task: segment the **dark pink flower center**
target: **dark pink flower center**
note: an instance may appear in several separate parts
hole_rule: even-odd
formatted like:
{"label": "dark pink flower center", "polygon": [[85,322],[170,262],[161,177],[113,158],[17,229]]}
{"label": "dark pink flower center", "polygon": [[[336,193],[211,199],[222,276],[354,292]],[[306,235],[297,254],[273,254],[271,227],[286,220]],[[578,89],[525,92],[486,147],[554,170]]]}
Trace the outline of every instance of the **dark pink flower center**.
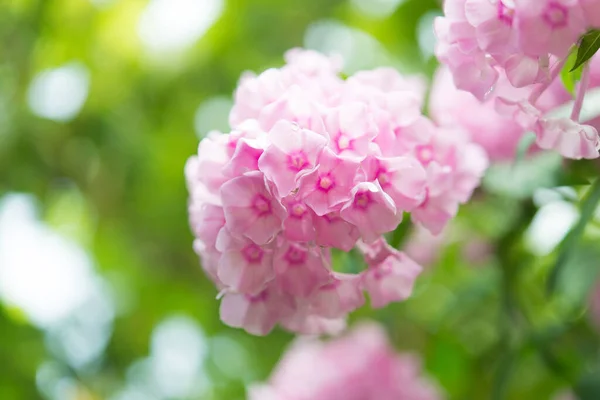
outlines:
{"label": "dark pink flower center", "polygon": [[322,216],[328,223],[332,223],[338,220],[339,218],[336,214],[336,213],[331,212],[333,213],[329,213]]}
{"label": "dark pink flower center", "polygon": [[252,243],[244,247],[241,253],[248,263],[260,263],[264,255],[264,251],[256,244]]}
{"label": "dark pink flower center", "polygon": [[236,149],[239,139],[239,137],[232,137],[230,134],[229,139],[229,140],[227,144],[228,148],[228,152],[230,156],[233,155]]}
{"label": "dark pink flower center", "polygon": [[304,215],[305,215],[307,211],[307,207],[302,203],[301,202],[297,202],[297,203],[292,204],[289,209],[289,213],[290,217],[300,219],[302,219]]}
{"label": "dark pink flower center", "polygon": [[370,192],[368,191],[361,191],[363,192],[359,192],[355,195],[354,202],[354,206],[357,208],[366,209],[372,201]]}
{"label": "dark pink flower center", "polygon": [[352,140],[346,136],[342,134],[340,134],[337,139],[336,142],[337,147],[339,152],[350,149],[352,148]]}
{"label": "dark pink flower center", "polygon": [[317,184],[317,189],[324,192],[328,192],[335,186],[335,182],[333,178],[328,173],[327,175],[321,176],[318,181]]}
{"label": "dark pink flower center", "polygon": [[376,175],[376,179],[377,179],[382,188],[388,186],[389,186],[391,178],[389,173],[384,169],[380,168],[377,173]]}
{"label": "dark pink flower center", "polygon": [[268,299],[269,295],[267,291],[268,290],[263,290],[263,291],[255,295],[247,295],[245,296],[247,300],[251,303],[265,302]]}
{"label": "dark pink flower center", "polygon": [[504,0],[499,0],[497,8],[497,16],[499,20],[505,23],[510,26],[512,26],[515,11],[514,10],[514,5],[509,2],[510,1]]}
{"label": "dark pink flower center", "polygon": [[561,28],[567,25],[568,13],[568,9],[564,6],[560,4],[555,2],[551,2],[547,7],[543,15],[544,20],[553,28]]}
{"label": "dark pink flower center", "polygon": [[306,260],[307,256],[307,251],[304,249],[294,245],[291,245],[287,251],[284,258],[290,264],[295,265],[304,264]]}
{"label": "dark pink flower center", "polygon": [[304,152],[300,150],[301,151],[294,152],[288,155],[288,164],[289,168],[295,171],[299,171],[306,168],[310,166],[310,164]]}
{"label": "dark pink flower center", "polygon": [[373,275],[374,279],[380,280],[388,276],[392,273],[392,266],[388,263],[383,263],[374,268]]}
{"label": "dark pink flower center", "polygon": [[424,165],[428,165],[433,159],[434,158],[434,154],[433,149],[431,145],[420,145],[415,148],[416,156],[419,161]]}
{"label": "dark pink flower center", "polygon": [[266,214],[271,214],[271,204],[270,199],[269,199],[265,196],[261,194],[257,194],[252,204],[252,207],[259,216],[268,215]]}

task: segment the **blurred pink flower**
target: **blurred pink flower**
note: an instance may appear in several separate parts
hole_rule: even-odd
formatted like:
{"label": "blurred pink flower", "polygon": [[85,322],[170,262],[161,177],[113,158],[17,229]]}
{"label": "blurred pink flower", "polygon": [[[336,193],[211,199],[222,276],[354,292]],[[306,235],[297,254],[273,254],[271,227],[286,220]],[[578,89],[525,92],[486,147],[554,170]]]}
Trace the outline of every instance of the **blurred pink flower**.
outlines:
{"label": "blurred pink flower", "polygon": [[252,400],[361,400],[365,399],[382,400],[434,400],[441,399],[442,395],[434,384],[422,375],[418,359],[410,355],[397,354],[388,343],[384,332],[378,325],[366,324],[356,328],[346,336],[325,342],[305,338],[299,339],[291,345],[276,368],[267,384],[250,386],[247,397]]}

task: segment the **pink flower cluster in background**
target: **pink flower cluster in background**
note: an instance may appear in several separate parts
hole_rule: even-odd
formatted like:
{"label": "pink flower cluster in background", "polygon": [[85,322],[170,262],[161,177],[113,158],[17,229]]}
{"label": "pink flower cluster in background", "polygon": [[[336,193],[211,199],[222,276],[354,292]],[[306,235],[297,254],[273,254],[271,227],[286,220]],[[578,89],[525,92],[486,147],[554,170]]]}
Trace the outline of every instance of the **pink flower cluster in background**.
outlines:
{"label": "pink flower cluster in background", "polygon": [[283,357],[267,385],[254,386],[249,389],[249,400],[361,400],[365,399],[382,400],[435,400],[443,398],[436,387],[421,375],[421,369],[417,359],[408,355],[399,355],[388,345],[384,331],[376,325],[362,325],[346,336],[327,342],[322,342],[310,339],[301,339],[294,343]]}
{"label": "pink flower cluster in background", "polygon": [[[597,126],[581,123],[580,116],[585,93],[593,84],[590,71],[591,64],[585,65],[570,118],[551,118],[545,114],[548,109],[564,102],[570,97],[561,86],[559,76],[570,52],[587,29],[600,27],[600,2],[593,0],[446,0],[444,7],[445,16],[437,19],[435,25],[438,42],[436,53],[439,60],[449,68],[456,88],[470,92],[481,101],[494,97],[486,111],[491,113],[491,108],[509,119],[505,129],[507,142],[499,147],[495,156],[502,158],[514,152],[514,138],[520,136],[515,132],[535,131],[538,146],[543,149],[552,149],[569,158],[597,158],[599,142]],[[489,123],[490,129],[501,129],[499,124]],[[481,140],[485,142],[484,134],[482,130]],[[494,115],[493,122],[500,122]]]}
{"label": "pink flower cluster in background", "polygon": [[[395,230],[407,211],[414,222],[438,234],[476,188],[487,165],[487,158],[482,148],[470,142],[469,135],[456,127],[448,128],[436,125],[421,115],[425,87],[419,79],[406,79],[389,67],[359,72],[345,80],[339,77],[340,62],[315,52],[295,49],[286,54],[287,65],[279,69],[269,69],[257,76],[249,75],[242,77],[230,116],[231,133],[210,132],[200,143],[197,156],[192,157],[185,166],[190,195],[190,221],[196,237],[195,248],[207,273],[222,292],[221,317],[224,322],[256,334],[266,334],[278,323],[292,331],[310,333],[334,331],[344,326],[345,315],[364,304],[364,291],[369,294],[373,308],[408,298],[421,267],[401,252],[388,246],[382,235]],[[350,251],[356,244],[363,253],[368,268],[356,276],[335,272],[331,265],[331,249]]]}

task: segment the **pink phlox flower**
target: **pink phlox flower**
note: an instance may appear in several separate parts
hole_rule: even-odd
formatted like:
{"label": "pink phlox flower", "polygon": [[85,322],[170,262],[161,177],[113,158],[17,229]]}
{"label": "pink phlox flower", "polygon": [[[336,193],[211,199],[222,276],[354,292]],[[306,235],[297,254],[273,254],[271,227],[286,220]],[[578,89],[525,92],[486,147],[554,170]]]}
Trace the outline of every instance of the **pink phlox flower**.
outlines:
{"label": "pink phlox flower", "polygon": [[396,228],[402,219],[402,213],[398,211],[391,197],[384,192],[377,180],[373,182],[363,182],[356,185],[352,190],[351,195],[351,199],[343,205],[340,211],[340,216],[357,227],[361,235],[362,240],[368,243],[375,241],[384,233],[390,232]]}
{"label": "pink phlox flower", "polygon": [[250,139],[242,138],[236,141],[236,145],[235,150],[228,163],[224,165],[222,170],[223,174],[229,178],[237,177],[246,173],[259,170],[258,161],[266,146],[264,135],[259,139]]}
{"label": "pink phlox flower", "polygon": [[218,267],[218,274],[219,280],[231,290],[244,293],[254,294],[263,290],[266,286],[275,276],[273,266],[273,250],[265,246],[260,246],[245,237],[236,237],[231,235],[227,228],[223,228],[219,233],[216,245],[216,249],[222,253]]}
{"label": "pink phlox flower", "polygon": [[268,131],[272,129],[279,120],[286,120],[295,123],[302,127],[320,133],[324,133],[324,127],[321,112],[322,105],[311,96],[312,93],[307,91],[304,87],[294,84],[289,87],[282,95],[281,97],[262,108],[258,116],[258,120],[262,129]]}
{"label": "pink phlox flower", "polygon": [[370,266],[375,265],[382,263],[385,259],[392,255],[396,253],[395,249],[389,245],[385,238],[383,236],[371,243],[366,243],[361,240],[358,241],[356,247],[362,254],[366,263]]}
{"label": "pink phlox flower", "polygon": [[265,244],[272,240],[282,229],[282,222],[286,214],[285,209],[278,200],[267,187],[263,174],[259,172],[253,172],[235,178],[224,184],[221,188],[221,195],[226,223],[227,227],[232,234],[245,236],[259,245]]}
{"label": "pink phlox flower", "polygon": [[270,143],[258,161],[258,166],[268,180],[273,182],[281,196],[286,196],[293,190],[297,189],[298,178],[307,173],[313,171],[316,167],[323,149],[327,143],[327,138],[310,130],[301,128],[296,124],[283,120],[279,120],[268,133],[268,138]]}
{"label": "pink phlox flower", "polygon": [[274,258],[274,265],[276,276],[276,280],[279,287],[283,292],[291,294],[296,297],[307,298],[313,294],[320,286],[327,283],[332,279],[329,265],[321,252],[321,249],[298,243],[282,240],[277,245],[277,249]]}
{"label": "pink phlox flower", "polygon": [[[190,194],[189,210],[190,222],[195,237],[194,249],[200,257],[205,271],[220,291],[222,321],[256,334],[265,334],[277,324],[288,330],[310,334],[333,332],[342,328],[348,314],[363,304],[366,289],[377,304],[405,299],[408,262],[403,255],[389,246],[381,236],[397,228],[405,212],[413,212],[413,219],[432,230],[439,230],[455,214],[459,204],[467,199],[479,182],[483,163],[467,134],[457,128],[442,128],[422,116],[424,85],[422,79],[406,78],[390,68],[381,68],[356,74],[343,81],[338,74],[341,68],[337,61],[314,52],[295,49],[286,54],[287,66],[243,78],[235,95],[235,104],[230,114],[231,134],[210,133],[199,145],[198,155],[190,158],[184,170]],[[355,276],[332,272],[332,248],[350,252],[359,242],[370,270]],[[449,31],[455,49],[465,57],[480,52],[465,15],[461,15]],[[395,293],[385,282],[402,282]],[[379,281],[379,272],[388,271],[391,278]]]}
{"label": "pink phlox flower", "polygon": [[348,313],[361,307],[364,303],[364,296],[360,284],[360,276],[356,274],[351,274],[333,273],[333,277],[332,281],[318,288],[318,289],[312,297],[310,301],[310,308],[311,313],[325,318],[334,319],[345,317]]}
{"label": "pink phlox flower", "polygon": [[284,58],[287,64],[287,68],[292,68],[299,71],[305,75],[312,77],[329,76],[338,74],[341,70],[343,66],[343,59],[338,55],[327,56],[313,50],[309,50],[298,48],[288,50],[285,54]]}
{"label": "pink phlox flower", "polygon": [[318,168],[311,172],[302,176],[299,181],[299,195],[305,202],[317,215],[321,216],[330,212],[338,210],[340,205],[349,200],[352,195],[350,192],[355,182],[359,165],[357,161],[336,155],[331,149],[325,148],[321,154]]}
{"label": "pink phlox flower", "polygon": [[517,50],[517,32],[513,25],[515,11],[514,0],[466,0],[465,5],[465,16],[468,21],[476,30],[476,34],[479,47],[490,54],[508,54]]}
{"label": "pink phlox flower", "polygon": [[[495,96],[482,103],[470,93],[459,90],[454,86],[451,74],[447,67],[442,66],[436,72],[430,96],[429,108],[432,117],[439,125],[448,127],[461,128],[468,132],[470,140],[482,146],[492,161],[501,161],[510,160],[514,158],[519,143],[525,131],[522,126],[509,117],[498,113],[494,106],[495,102]],[[497,83],[494,96],[503,92],[505,87],[513,89],[505,76],[501,76]]]}
{"label": "pink phlox flower", "polygon": [[421,115],[424,97],[424,81],[420,78],[406,78],[390,68],[382,68],[355,74],[347,80],[344,89],[340,94],[342,104],[357,102],[367,105],[369,109],[369,114],[373,115],[382,114],[386,116],[386,120],[394,126],[404,125],[408,124]]}
{"label": "pink phlox flower", "polygon": [[457,215],[459,204],[452,196],[452,193],[446,192],[434,197],[427,195],[424,202],[416,209],[411,214],[411,218],[413,222],[418,223],[435,235],[441,233],[444,228],[451,219]]}
{"label": "pink phlox flower", "polygon": [[495,108],[497,112],[504,116],[511,118],[521,126],[526,129],[530,129],[536,125],[542,115],[541,111],[527,100],[514,101],[501,97],[495,98]]}
{"label": "pink phlox flower", "polygon": [[425,193],[427,178],[425,170],[419,162],[414,158],[406,156],[392,157],[378,157],[372,156],[363,162],[363,167],[368,181],[377,181],[386,194],[393,200],[394,204],[399,211],[409,211],[413,209],[423,201]]}
{"label": "pink phlox flower", "polygon": [[216,286],[220,290],[225,289],[225,286],[218,277],[218,270],[221,253],[213,246],[206,245],[204,242],[199,239],[195,239],[193,243],[193,248],[195,252],[199,257],[201,266],[206,274]]}
{"label": "pink phlox flower", "polygon": [[404,300],[411,295],[416,278],[422,272],[422,267],[417,264],[402,252],[396,251],[378,264],[370,265],[368,270],[363,273],[363,287],[369,293],[372,308],[383,308],[391,302]]}
{"label": "pink phlox flower", "polygon": [[398,355],[388,343],[384,330],[377,325],[369,323],[360,325],[344,336],[338,337],[328,341],[319,341],[314,338],[301,338],[296,340],[286,352],[267,383],[250,387],[249,396],[250,400],[331,400],[335,399],[354,400],[372,399],[385,400],[412,399],[417,400],[437,400],[442,398],[440,392],[434,384],[422,376],[419,360],[415,357],[408,355]]}
{"label": "pink phlox flower", "polygon": [[325,117],[325,124],[329,137],[329,146],[336,154],[353,157],[359,160],[365,158],[368,152],[370,143],[377,134],[377,128],[368,108],[364,104],[358,103],[348,103],[330,110]]}
{"label": "pink phlox flower", "polygon": [[230,326],[244,329],[251,334],[264,336],[269,333],[284,316],[292,314],[296,308],[292,297],[279,291],[274,285],[269,285],[264,290],[257,294],[246,294],[231,292],[226,292],[221,301],[220,310],[220,314],[221,320]]}
{"label": "pink phlox flower", "polygon": [[210,193],[214,193],[218,191],[223,184],[228,179],[223,172],[223,167],[229,162],[230,158],[228,150],[229,136],[220,132],[212,131],[199,143],[197,159],[192,164],[187,167],[186,173],[188,181],[197,181],[203,184]]}
{"label": "pink phlox flower", "polygon": [[347,79],[349,83],[358,82],[365,87],[376,88],[385,93],[396,92],[407,92],[412,94],[419,99],[422,105],[427,91],[427,83],[424,77],[418,76],[403,77],[396,69],[388,67],[380,67],[372,70],[359,71]]}
{"label": "pink phlox flower", "polygon": [[593,126],[581,124],[567,118],[559,119],[541,119],[536,128],[537,143],[541,149],[552,149],[557,151],[565,157],[575,159],[594,159],[599,157],[598,148],[599,150],[600,141],[597,129]]}
{"label": "pink phlox flower", "polygon": [[509,81],[514,87],[519,88],[526,87],[533,84],[542,83],[548,79],[549,72],[548,67],[539,57],[532,57],[521,54],[514,54],[509,56],[504,63],[504,71]]}
{"label": "pink phlox flower", "polygon": [[348,252],[353,248],[360,236],[360,233],[356,226],[341,218],[339,212],[331,212],[320,216],[314,215],[313,220],[316,232],[316,244],[320,246],[335,248]]}
{"label": "pink phlox flower", "polygon": [[517,0],[515,4],[515,12],[519,15],[516,22],[519,32],[520,47],[524,54],[535,56],[541,56],[549,53],[564,58],[568,53],[571,47],[585,31],[586,27],[583,12],[578,0]]}
{"label": "pink phlox flower", "polygon": [[207,203],[191,200],[189,207],[190,224],[196,238],[200,240],[206,245],[210,247],[215,247],[218,233],[225,224],[225,217],[222,207]]}
{"label": "pink phlox flower", "polygon": [[235,127],[244,121],[250,119],[258,119],[260,112],[266,105],[270,104],[278,99],[284,94],[288,87],[285,82],[283,77],[283,73],[280,69],[271,68],[258,75],[251,73],[245,73],[240,80],[234,96],[234,105],[229,116],[230,126]]}
{"label": "pink phlox flower", "polygon": [[344,331],[347,327],[345,318],[328,318],[313,314],[308,313],[306,308],[295,311],[295,313],[287,316],[281,321],[281,325],[285,328],[293,332],[296,332],[302,335],[338,335]]}
{"label": "pink phlox flower", "polygon": [[579,0],[581,6],[583,10],[583,14],[587,21],[587,27],[593,28],[597,29],[600,28],[600,3],[596,0]]}
{"label": "pink phlox flower", "polygon": [[317,232],[314,222],[316,216],[312,210],[300,199],[296,195],[291,195],[283,199],[283,204],[288,214],[283,223],[283,235],[287,240],[302,242],[310,242],[315,240]]}
{"label": "pink phlox flower", "polygon": [[[455,22],[449,14],[445,17],[438,17],[434,22],[434,27],[438,40],[435,51],[439,60],[447,65],[452,72],[455,85],[458,89],[469,91],[479,99],[484,100],[491,92],[498,77],[498,73],[491,58],[486,55],[478,46],[475,28],[471,26],[463,15],[464,19]],[[446,5],[459,3],[455,1],[446,1]],[[464,1],[460,1],[462,9],[464,15]],[[458,4],[454,6],[459,8]]]}

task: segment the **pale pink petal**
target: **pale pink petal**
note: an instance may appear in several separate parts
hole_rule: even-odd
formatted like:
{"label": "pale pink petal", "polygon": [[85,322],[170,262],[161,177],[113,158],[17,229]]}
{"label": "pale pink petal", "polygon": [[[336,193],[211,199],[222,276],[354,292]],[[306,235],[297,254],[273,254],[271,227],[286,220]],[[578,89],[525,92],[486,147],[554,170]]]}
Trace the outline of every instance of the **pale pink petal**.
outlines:
{"label": "pale pink petal", "polygon": [[558,120],[542,120],[537,131],[537,144],[544,149],[552,149],[569,158],[578,159],[584,158],[589,159],[599,158],[598,149],[600,142],[597,130],[593,126],[579,124],[569,119],[560,119]]}
{"label": "pale pink petal", "polygon": [[318,249],[311,249],[303,245],[291,242],[287,242],[279,245],[274,260],[274,265],[277,282],[282,291],[289,293],[295,296],[305,298],[309,296],[322,285],[328,282],[331,274],[323,256]]}
{"label": "pale pink petal", "polygon": [[237,142],[236,148],[231,159],[223,168],[223,174],[230,178],[244,174],[244,173],[258,170],[258,161],[263,151],[262,147],[254,140],[248,139],[242,139]]}
{"label": "pale pink petal", "polygon": [[321,246],[331,247],[340,249],[344,251],[349,251],[353,248],[360,236],[360,233],[356,227],[343,219],[339,215],[339,213],[331,213],[320,216],[315,216],[314,221],[316,232],[316,243]]}
{"label": "pale pink petal", "polygon": [[493,3],[487,0],[466,0],[464,3],[464,10],[466,18],[470,24],[476,27],[485,22],[497,18],[497,7],[495,7]]}
{"label": "pale pink petal", "polygon": [[415,280],[422,270],[420,266],[401,252],[389,257],[382,263],[372,267],[363,274],[363,283],[365,290],[369,293],[372,308],[381,308],[392,302],[405,300],[411,295]]}
{"label": "pale pink petal", "polygon": [[244,293],[255,293],[261,291],[274,276],[272,257],[272,252],[270,249],[262,248],[248,240],[240,239],[237,244],[228,249],[225,249],[220,259],[218,270],[218,276],[221,282],[229,287],[230,289]]}
{"label": "pale pink petal", "polygon": [[342,208],[340,212],[341,217],[357,227],[361,234],[362,239],[368,244],[376,240],[384,233],[389,232],[395,229],[399,223],[402,217],[402,213],[397,213],[396,208],[392,200],[381,188],[378,183],[363,182],[355,186],[352,191],[352,199],[347,202]]}
{"label": "pale pink petal", "polygon": [[282,228],[282,217],[286,214],[283,206],[271,194],[265,185],[262,173],[254,172],[233,179],[222,186],[221,193],[225,218],[227,227],[232,233],[246,236],[259,245],[269,242]]}
{"label": "pale pink petal", "polygon": [[364,303],[364,296],[361,289],[359,275],[335,274],[332,282],[320,287],[311,299],[311,310],[317,315],[328,318],[339,318],[343,317],[350,312],[360,308]]}

